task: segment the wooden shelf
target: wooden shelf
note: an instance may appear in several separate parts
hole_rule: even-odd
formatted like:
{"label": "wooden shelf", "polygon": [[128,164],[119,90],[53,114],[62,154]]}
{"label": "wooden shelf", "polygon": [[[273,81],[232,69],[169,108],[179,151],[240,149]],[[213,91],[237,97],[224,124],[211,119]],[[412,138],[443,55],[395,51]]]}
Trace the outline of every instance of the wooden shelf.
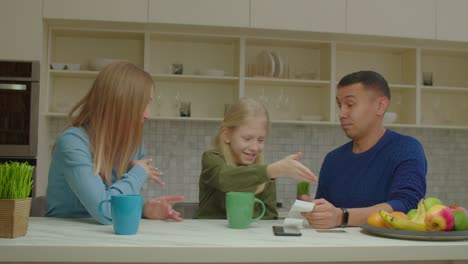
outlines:
{"label": "wooden shelf", "polygon": [[416,89],[416,85],[400,84],[389,84],[389,88],[392,89]]}
{"label": "wooden shelf", "polygon": [[196,81],[201,82],[205,81],[210,82],[234,82],[239,81],[239,77],[227,76],[217,76],[195,75],[186,75],[166,74],[151,74],[154,79],[155,77],[155,80],[164,81]]}
{"label": "wooden shelf", "polygon": [[468,87],[463,87],[445,86],[422,86],[422,90],[432,90],[443,91],[464,92],[468,92]]}
{"label": "wooden shelf", "polygon": [[93,71],[81,70],[77,71],[67,70],[51,70],[49,71],[52,76],[61,77],[95,77],[97,76],[99,72],[97,71]]}
{"label": "wooden shelf", "polygon": [[313,80],[291,79],[273,78],[261,77],[247,77],[245,78],[246,84],[271,85],[279,85],[300,86],[311,86],[324,87],[329,88],[330,84],[330,81],[322,80]]}
{"label": "wooden shelf", "polygon": [[[185,117],[157,116],[153,116],[148,120],[162,120],[181,121],[203,121],[216,122],[220,122],[224,119],[222,118],[217,118],[197,117]],[[44,114],[46,115],[44,116],[53,117],[60,117],[65,118],[67,117],[67,113],[52,112],[48,112]]]}
{"label": "wooden shelf", "polygon": [[50,117],[65,117],[63,118],[67,117],[67,113],[51,112],[47,112],[43,115]]}

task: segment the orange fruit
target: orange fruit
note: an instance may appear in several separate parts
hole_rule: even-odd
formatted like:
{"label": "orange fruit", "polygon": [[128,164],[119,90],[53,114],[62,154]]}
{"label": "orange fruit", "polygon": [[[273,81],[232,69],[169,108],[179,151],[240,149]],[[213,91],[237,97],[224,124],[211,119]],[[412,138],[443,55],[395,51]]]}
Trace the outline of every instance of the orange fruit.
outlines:
{"label": "orange fruit", "polygon": [[379,212],[375,212],[368,216],[367,220],[367,224],[377,227],[381,227],[385,228],[386,227],[385,223],[383,219],[380,215]]}
{"label": "orange fruit", "polygon": [[404,213],[399,211],[395,211],[391,213],[392,215],[392,216],[401,218],[408,219],[408,218],[407,214]]}
{"label": "orange fruit", "polygon": [[[399,211],[395,211],[390,214],[394,217],[408,219],[408,216],[404,213]],[[392,227],[384,222],[385,227],[391,228]]]}

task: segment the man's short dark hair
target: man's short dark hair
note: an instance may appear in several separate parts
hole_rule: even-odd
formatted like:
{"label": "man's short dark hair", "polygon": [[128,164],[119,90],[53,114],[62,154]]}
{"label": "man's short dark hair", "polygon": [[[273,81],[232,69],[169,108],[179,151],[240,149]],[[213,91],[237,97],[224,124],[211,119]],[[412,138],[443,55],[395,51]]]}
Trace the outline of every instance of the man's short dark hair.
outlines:
{"label": "man's short dark hair", "polygon": [[376,72],[372,71],[359,71],[347,75],[342,78],[338,83],[337,88],[339,89],[345,86],[348,86],[353,84],[360,83],[367,89],[372,89],[380,93],[389,99],[391,98],[390,91],[388,84],[384,77],[380,74]]}

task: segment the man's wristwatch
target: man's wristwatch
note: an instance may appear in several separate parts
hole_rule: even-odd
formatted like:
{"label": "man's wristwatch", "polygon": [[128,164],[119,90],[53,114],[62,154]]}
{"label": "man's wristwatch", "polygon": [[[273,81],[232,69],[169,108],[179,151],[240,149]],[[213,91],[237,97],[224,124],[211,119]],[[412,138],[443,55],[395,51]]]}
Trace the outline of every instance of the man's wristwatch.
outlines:
{"label": "man's wristwatch", "polygon": [[349,215],[348,209],[346,208],[341,208],[342,212],[343,210],[342,224],[339,226],[343,228],[347,227],[348,223]]}

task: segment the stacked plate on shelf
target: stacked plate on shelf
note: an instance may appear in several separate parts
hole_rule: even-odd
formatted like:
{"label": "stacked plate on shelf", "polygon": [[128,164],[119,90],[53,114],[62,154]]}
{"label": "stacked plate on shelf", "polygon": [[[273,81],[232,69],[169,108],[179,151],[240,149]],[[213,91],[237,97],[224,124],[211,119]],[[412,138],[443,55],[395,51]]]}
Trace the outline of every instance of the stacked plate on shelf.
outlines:
{"label": "stacked plate on shelf", "polygon": [[258,75],[266,77],[282,77],[284,72],[284,64],[282,59],[278,52],[274,51],[270,51],[264,50],[259,54],[259,64],[260,68],[259,73]]}

